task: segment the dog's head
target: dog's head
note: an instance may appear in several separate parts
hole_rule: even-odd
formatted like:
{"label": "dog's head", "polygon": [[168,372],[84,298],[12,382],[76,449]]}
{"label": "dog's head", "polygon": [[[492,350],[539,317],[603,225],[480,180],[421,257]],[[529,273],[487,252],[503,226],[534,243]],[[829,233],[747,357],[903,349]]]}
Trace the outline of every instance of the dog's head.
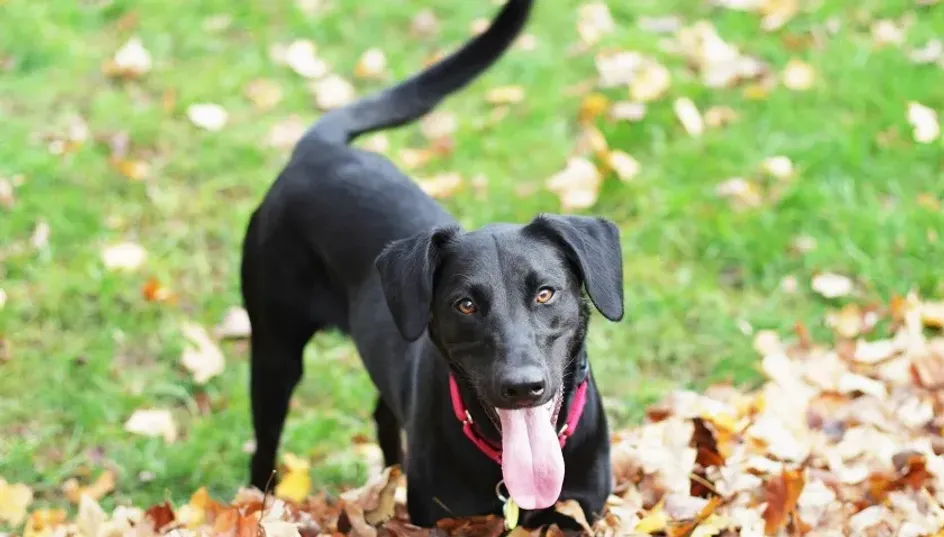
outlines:
{"label": "dog's head", "polygon": [[502,410],[550,404],[562,390],[565,371],[584,335],[589,314],[582,290],[607,320],[618,321],[623,317],[622,262],[618,228],[612,223],[599,217],[541,215],[525,226],[498,224],[467,233],[455,227],[441,228],[390,243],[376,261],[388,307],[402,336],[409,341],[417,340],[427,328],[433,341],[469,382],[486,405]]}
{"label": "dog's head", "polygon": [[541,215],[525,226],[500,224],[465,233],[456,227],[443,228],[392,242],[376,259],[387,304],[402,337],[413,342],[426,330],[443,355],[473,389],[490,417],[500,420],[503,479],[512,497],[525,509],[543,509],[557,502],[564,478],[564,464],[556,429],[563,399],[566,374],[584,339],[589,313],[583,290],[599,311],[612,322],[623,317],[622,260],[618,228],[607,220],[592,217]]}

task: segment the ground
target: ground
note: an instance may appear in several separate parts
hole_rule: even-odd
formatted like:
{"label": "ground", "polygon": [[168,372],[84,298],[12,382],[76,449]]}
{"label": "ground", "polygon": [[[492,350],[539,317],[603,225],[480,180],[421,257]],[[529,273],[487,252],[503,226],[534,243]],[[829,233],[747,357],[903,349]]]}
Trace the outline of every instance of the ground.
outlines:
{"label": "ground", "polygon": [[[273,45],[311,38],[319,56],[363,92],[414,72],[434,53],[464,41],[476,19],[492,15],[493,1],[329,2],[311,15],[291,0],[252,3],[4,0],[0,32],[0,187],[0,225],[0,478],[31,484],[42,503],[65,504],[59,485],[68,478],[115,470],[119,487],[102,504],[184,499],[201,484],[226,498],[248,479],[248,373],[245,342],[222,343],[226,364],[223,373],[201,386],[180,364],[185,320],[211,328],[239,301],[239,247],[248,217],[285,160],[285,151],[264,144],[271,128],[295,114],[306,123],[318,117],[306,79],[270,58]],[[560,199],[546,188],[545,180],[565,167],[580,133],[579,112],[597,76],[594,56],[606,50],[638,50],[668,67],[673,83],[638,122],[593,119],[610,147],[634,156],[641,171],[628,181],[608,174],[596,205],[580,212],[603,214],[620,224],[625,262],[627,315],[620,325],[596,319],[590,335],[591,357],[612,418],[618,424],[638,419],[644,406],[675,386],[699,387],[720,379],[749,384],[757,379],[751,332],[764,327],[786,333],[799,323],[820,335],[828,302],[809,283],[821,271],[853,278],[858,300],[881,299],[913,289],[933,298],[944,292],[938,277],[944,254],[939,242],[944,166],[941,138],[918,144],[908,119],[910,102],[944,111],[944,70],[933,62],[916,64],[910,52],[944,30],[944,7],[903,0],[819,1],[772,32],[761,29],[761,16],[692,0],[609,2],[616,28],[587,51],[581,51],[576,0],[540,1],[528,29],[536,46],[516,48],[478,82],[442,107],[458,118],[453,151],[409,172],[420,178],[448,172],[487,179],[487,188],[464,187],[442,201],[470,228],[495,220],[525,221],[539,211],[561,211]],[[307,376],[297,392],[282,446],[312,461],[315,485],[334,489],[360,480],[365,470],[348,448],[354,436],[371,435],[372,388],[350,343],[333,333],[316,337],[306,353]],[[651,16],[710,21],[725,40],[766,62],[777,76],[793,59],[816,74],[809,90],[744,84],[708,89],[682,58],[663,47],[670,35],[653,32]],[[135,35],[154,59],[149,73],[127,82],[106,77],[101,65]],[[672,102],[686,96],[702,111],[726,105],[738,113],[736,122],[691,137],[676,117]],[[123,426],[136,409],[171,409],[180,431],[175,441],[132,435]],[[107,270],[101,255],[108,246],[125,242],[141,245],[149,255],[136,271]],[[354,76],[356,61],[371,46],[384,50],[389,66],[386,80],[365,82]],[[188,105],[207,102],[224,106],[230,118],[219,132],[198,128],[187,116]],[[492,126],[484,125],[494,106],[484,98],[490,89],[520,85],[526,96]],[[246,98],[246,87],[260,78],[279,85],[283,97],[268,110]],[[740,176],[764,198],[743,208],[718,192]],[[389,134],[391,156],[402,162],[399,149],[427,144],[416,125]],[[147,163],[144,175],[109,162],[122,132],[131,140],[127,159]],[[439,20],[439,33],[425,39],[411,34],[411,20],[425,7]],[[765,158],[788,157],[794,172],[783,180],[761,176]],[[610,100],[628,99],[624,86],[601,91]],[[772,180],[779,196],[764,195]]]}

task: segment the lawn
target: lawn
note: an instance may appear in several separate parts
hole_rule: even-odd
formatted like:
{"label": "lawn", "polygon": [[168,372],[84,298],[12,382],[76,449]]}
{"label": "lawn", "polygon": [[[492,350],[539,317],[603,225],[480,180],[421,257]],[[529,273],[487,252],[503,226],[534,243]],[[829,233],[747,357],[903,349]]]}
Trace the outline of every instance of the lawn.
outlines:
{"label": "lawn", "polygon": [[[118,475],[117,489],[102,504],[186,499],[200,485],[225,498],[248,479],[247,443],[251,438],[246,341],[224,341],[225,371],[201,385],[180,365],[184,322],[196,322],[211,332],[231,306],[239,306],[238,253],[248,217],[285,160],[286,150],[266,144],[270,131],[295,115],[307,124],[318,116],[307,80],[271,58],[271,47],[304,38],[316,42],[317,54],[361,93],[415,72],[435,53],[466,40],[476,19],[491,17],[495,2],[438,0],[378,2],[273,0],[262,2],[0,0],[0,431],[0,478],[32,485],[41,504],[66,505],[60,485],[72,476],[87,480],[110,468]],[[560,201],[544,182],[566,166],[586,125],[577,120],[598,75],[594,56],[608,51],[635,50],[669,68],[671,84],[638,121],[592,118],[610,147],[632,155],[641,168],[630,180],[607,174],[597,204],[581,212],[603,214],[621,225],[628,315],[620,325],[595,319],[589,339],[593,363],[616,425],[640,419],[644,406],[675,386],[699,387],[723,379],[747,384],[757,379],[751,332],[767,328],[788,334],[798,322],[822,336],[824,311],[843,302],[821,298],[809,285],[814,275],[830,271],[853,279],[856,301],[883,301],[914,288],[927,297],[944,296],[941,198],[944,193],[944,141],[916,142],[908,117],[910,102],[944,113],[944,61],[916,62],[915,50],[944,35],[944,5],[906,0],[810,1],[780,29],[764,31],[760,15],[693,0],[608,1],[616,27],[595,44],[583,46],[577,27],[580,1],[541,0],[529,28],[533,46],[518,46],[473,86],[446,102],[442,109],[458,119],[451,149],[410,170],[419,179],[457,171],[466,183],[442,201],[470,228],[497,220],[524,222],[540,211],[560,211]],[[282,447],[311,461],[315,486],[333,489],[360,481],[366,471],[351,442],[371,434],[373,390],[351,343],[335,334],[321,334],[306,350],[307,376],[297,391]],[[723,39],[767,63],[776,79],[791,61],[816,74],[806,90],[752,81],[721,88],[707,87],[682,56],[665,46],[672,36],[670,14],[685,26],[709,20]],[[135,35],[152,56],[151,71],[131,81],[104,76],[102,64]],[[123,425],[138,408],[171,409],[179,431],[174,442],[130,434]],[[692,137],[677,118],[673,102],[688,97],[701,110],[731,108],[737,120]],[[148,256],[136,270],[108,270],[102,251],[125,241],[143,246]],[[229,114],[219,131],[198,128],[187,115],[193,103],[219,103]],[[415,124],[386,134],[395,162],[409,161],[401,150],[429,144]],[[387,58],[386,78],[366,81],[354,75],[358,57],[377,46]],[[486,97],[491,89],[510,85],[523,87],[524,99],[497,109]],[[247,89],[262,78],[282,94],[268,109],[247,96]],[[411,30],[413,18],[426,7],[436,15],[438,31],[423,37]],[[762,170],[770,157],[787,157],[794,170],[782,179]],[[629,99],[626,85],[599,90],[612,101]],[[727,194],[741,177],[748,193]],[[126,165],[116,166],[110,156],[123,149]]]}

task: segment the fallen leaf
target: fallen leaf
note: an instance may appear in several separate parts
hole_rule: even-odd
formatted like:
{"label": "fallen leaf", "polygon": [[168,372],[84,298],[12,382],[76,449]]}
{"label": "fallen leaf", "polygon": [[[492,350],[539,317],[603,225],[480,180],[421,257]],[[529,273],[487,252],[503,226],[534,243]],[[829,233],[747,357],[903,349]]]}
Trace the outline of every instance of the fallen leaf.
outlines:
{"label": "fallen leaf", "polygon": [[671,82],[671,76],[669,71],[665,66],[653,61],[647,61],[634,78],[629,88],[629,95],[633,101],[642,102],[651,102],[659,99],[666,93],[670,86]]}
{"label": "fallen leaf", "polygon": [[44,219],[40,219],[37,223],[30,238],[30,243],[33,248],[39,250],[46,246],[51,232],[51,229],[48,223]]}
{"label": "fallen leaf", "polygon": [[838,274],[825,272],[816,275],[812,278],[811,287],[813,291],[822,296],[829,299],[833,299],[847,296],[851,294],[853,290],[853,284],[852,280],[845,276]]}
{"label": "fallen leaf", "polygon": [[160,533],[162,529],[172,524],[175,520],[175,515],[171,504],[165,500],[163,503],[155,505],[146,510],[145,517],[151,521],[151,524],[154,531]]}
{"label": "fallen leaf", "polygon": [[602,181],[602,176],[593,163],[583,157],[571,157],[563,170],[552,176],[546,182],[547,188],[558,196],[563,210],[568,211],[592,207],[596,203]]}
{"label": "fallen leaf", "polygon": [[0,310],[2,310],[5,306],[7,302],[7,295],[6,291],[2,288],[0,288]]}
{"label": "fallen leaf", "polygon": [[929,40],[924,46],[912,49],[908,54],[908,57],[911,62],[919,65],[932,64],[941,60],[944,56],[944,40],[935,38]]}
{"label": "fallen leaf", "polygon": [[612,33],[615,29],[615,24],[609,9],[605,3],[601,2],[589,2],[578,7],[578,14],[577,29],[579,37],[585,45],[593,45],[597,43],[606,35]]}
{"label": "fallen leaf", "polygon": [[415,37],[421,37],[426,38],[431,37],[439,32],[440,23],[434,12],[428,8],[423,8],[413,18],[411,22],[410,29],[411,34]]}
{"label": "fallen leaf", "polygon": [[190,105],[187,109],[187,116],[194,125],[207,131],[216,132],[221,130],[226,124],[228,120],[228,114],[224,108],[218,104],[208,103],[197,103]]}
{"label": "fallen leaf", "polygon": [[15,199],[14,186],[12,181],[4,177],[0,177],[0,207],[8,209],[12,209],[15,203]]}
{"label": "fallen leaf", "polygon": [[903,29],[894,21],[886,19],[874,21],[871,27],[871,32],[873,40],[879,47],[887,45],[897,45],[902,44],[905,38]]}
{"label": "fallen leaf", "polygon": [[289,67],[297,74],[305,78],[311,79],[315,79],[323,77],[328,74],[329,68],[326,62],[316,56],[316,47],[314,43],[308,40],[295,40],[286,47],[281,62]]}
{"label": "fallen leaf", "polygon": [[779,474],[765,481],[764,489],[767,506],[762,514],[765,522],[765,533],[769,535],[773,534],[786,526],[791,516],[795,511],[805,483],[804,470],[785,470]]}
{"label": "fallen leaf", "polygon": [[177,435],[177,428],[170,411],[165,409],[137,409],[124,424],[124,429],[128,432],[148,437],[162,437],[169,444],[175,442]]}
{"label": "fallen leaf", "polygon": [[267,111],[273,109],[281,100],[283,95],[281,87],[277,82],[269,79],[256,79],[247,84],[245,91],[246,96],[258,110]]}
{"label": "fallen leaf", "polygon": [[147,256],[146,250],[141,246],[135,243],[125,242],[106,247],[102,252],[102,258],[105,268],[109,270],[134,270],[141,266],[144,262]]}
{"label": "fallen leaf", "polygon": [[933,142],[941,136],[941,132],[937,112],[932,109],[914,101],[908,101],[907,118],[913,129],[913,137],[916,142],[926,144]]}
{"label": "fallen leaf", "polygon": [[752,182],[740,177],[735,177],[726,180],[718,184],[715,188],[715,193],[720,197],[734,201],[736,207],[756,207],[760,206],[763,200],[760,192],[757,186]]}
{"label": "fallen leaf", "polygon": [[181,356],[181,363],[193,376],[194,381],[199,385],[203,385],[212,378],[222,373],[225,367],[225,360],[221,350],[212,340],[203,327],[195,323],[187,322],[182,325],[181,331],[191,345],[186,346]]}
{"label": "fallen leaf", "polygon": [[114,78],[136,79],[146,74],[152,69],[152,59],[149,52],[138,37],[131,37],[122,47],[118,49],[112,58],[103,64],[102,69],[105,75]]}
{"label": "fallen leaf", "polygon": [[599,78],[597,85],[601,88],[610,88],[629,85],[647,60],[640,53],[632,51],[620,51],[612,54],[598,54],[595,59],[596,68]]}
{"label": "fallen leaf", "polygon": [[775,178],[782,180],[790,178],[794,172],[793,164],[789,158],[785,156],[780,155],[778,156],[770,157],[765,159],[762,164],[762,169],[768,174]]}
{"label": "fallen leaf", "polygon": [[704,122],[707,127],[712,128],[719,128],[734,122],[739,116],[734,109],[726,106],[712,106],[705,111],[704,116]]}
{"label": "fallen leaf", "polygon": [[308,461],[291,453],[284,453],[282,461],[283,470],[280,482],[276,486],[274,492],[275,496],[279,498],[300,502],[307,496],[311,488],[310,465]]}
{"label": "fallen leaf", "polygon": [[489,27],[490,23],[489,19],[483,18],[477,18],[471,22],[470,27],[470,31],[471,35],[475,36],[483,33]]}
{"label": "fallen leaf", "polygon": [[642,120],[645,117],[647,110],[646,104],[632,101],[621,101],[613,103],[607,116],[612,120],[637,122]]}
{"label": "fallen leaf", "polygon": [[456,193],[461,187],[463,183],[461,175],[455,172],[450,172],[436,175],[427,179],[418,179],[417,183],[424,192],[434,198],[440,199],[450,197]]}
{"label": "fallen leaf", "polygon": [[558,513],[570,518],[576,522],[586,531],[588,535],[592,535],[593,532],[585,516],[583,509],[577,501],[570,499],[572,500],[558,501],[555,506],[555,511]]}
{"label": "fallen leaf", "polygon": [[606,96],[600,93],[594,92],[586,95],[581,104],[579,115],[580,122],[586,124],[591,122],[606,112],[609,107],[609,101]]}
{"label": "fallen leaf", "polygon": [[296,115],[292,115],[285,119],[276,123],[270,128],[265,141],[265,145],[272,148],[284,151],[293,149],[297,143],[308,129],[309,124]]}
{"label": "fallen leaf", "polygon": [[796,91],[804,91],[810,89],[814,84],[816,77],[816,73],[812,66],[805,62],[795,59],[791,59],[787,64],[782,75],[782,82],[786,88]]}
{"label": "fallen leaf", "polygon": [[161,284],[160,281],[155,278],[149,278],[142,287],[141,292],[145,300],[151,302],[164,302],[169,300],[173,297],[173,293],[166,287]]}
{"label": "fallen leaf", "polygon": [[83,486],[74,478],[68,480],[63,484],[62,489],[69,501],[78,505],[83,497],[88,497],[96,502],[114,490],[116,485],[116,476],[114,472],[110,470],[106,470],[100,474],[98,478],[91,484],[87,486]]}
{"label": "fallen leaf", "polygon": [[240,339],[249,337],[251,332],[251,326],[250,319],[246,310],[241,307],[232,307],[227,310],[223,319],[215,329],[215,333],[218,338],[227,339]]}
{"label": "fallen leaf", "polygon": [[91,495],[82,495],[79,499],[79,506],[76,520],[76,524],[82,535],[89,536],[97,536],[101,535],[107,520],[106,514],[96,500]]}
{"label": "fallen leaf", "polygon": [[112,158],[108,161],[115,170],[126,178],[136,181],[141,181],[148,177],[150,170],[150,165],[146,162],[138,160],[119,158]]}
{"label": "fallen leaf", "polygon": [[931,328],[941,329],[944,328],[944,302],[936,302],[924,301],[920,307],[920,314],[921,320],[924,326]]}
{"label": "fallen leaf", "polygon": [[19,526],[27,516],[27,509],[32,502],[33,498],[33,491],[26,485],[21,483],[11,484],[0,478],[0,521],[15,527]]}
{"label": "fallen leaf", "polygon": [[68,514],[66,510],[62,509],[55,509],[41,508],[32,512],[29,517],[23,530],[23,537],[43,537],[53,534],[52,530],[61,526],[66,521]]}
{"label": "fallen leaf", "polygon": [[419,123],[421,131],[426,139],[432,141],[448,137],[455,133],[458,127],[458,122],[454,114],[440,110],[435,110],[422,118]]}
{"label": "fallen leaf", "polygon": [[485,98],[487,102],[493,105],[504,105],[515,104],[523,101],[525,95],[523,87],[518,85],[510,85],[493,88],[487,92]]}
{"label": "fallen leaf", "polygon": [[684,128],[690,136],[697,137],[704,133],[704,124],[702,116],[693,101],[687,98],[677,98],[673,104],[673,108],[677,117]]}
{"label": "fallen leaf", "polygon": [[356,97],[356,93],[354,88],[349,82],[339,75],[335,74],[330,74],[314,82],[311,87],[314,94],[316,106],[321,110],[325,111],[341,107],[354,101]]}
{"label": "fallen leaf", "polygon": [[366,50],[359,59],[355,67],[354,73],[358,78],[367,79],[379,79],[384,76],[387,66],[387,62],[385,54],[380,48],[373,47]]}
{"label": "fallen leaf", "polygon": [[402,472],[398,466],[392,466],[387,468],[379,475],[371,479],[362,487],[347,491],[341,495],[341,499],[344,504],[343,509],[351,514],[349,510],[353,505],[359,510],[365,522],[371,526],[376,526],[392,518],[395,513],[395,501],[394,497],[397,486],[402,477]]}
{"label": "fallen leaf", "polygon": [[630,155],[620,150],[611,150],[606,153],[606,163],[616,174],[622,181],[631,181],[640,173],[640,163]]}
{"label": "fallen leaf", "polygon": [[260,524],[265,537],[301,537],[297,524],[284,521],[262,521]]}

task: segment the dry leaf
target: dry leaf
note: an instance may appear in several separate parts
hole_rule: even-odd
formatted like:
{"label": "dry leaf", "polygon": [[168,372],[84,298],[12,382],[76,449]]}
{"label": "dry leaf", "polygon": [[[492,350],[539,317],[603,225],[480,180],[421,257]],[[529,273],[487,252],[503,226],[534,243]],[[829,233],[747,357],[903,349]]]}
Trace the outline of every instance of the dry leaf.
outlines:
{"label": "dry leaf", "polygon": [[592,2],[578,6],[578,15],[577,28],[578,34],[585,45],[593,45],[597,43],[607,34],[612,33],[615,29],[615,24],[608,7],[604,2]]}
{"label": "dry leaf", "polygon": [[583,157],[571,157],[567,162],[565,169],[550,177],[546,183],[548,189],[557,195],[560,200],[563,210],[568,211],[592,207],[596,203],[602,180],[602,176],[593,163]]}
{"label": "dry leaf", "polygon": [[910,61],[916,64],[922,65],[927,64],[932,64],[941,60],[944,55],[944,41],[936,38],[928,41],[924,46],[917,48],[911,50],[908,55]]}
{"label": "dry leaf", "polygon": [[150,165],[144,161],[119,158],[110,158],[109,162],[115,170],[126,178],[136,181],[144,180],[150,174]]}
{"label": "dry leaf", "polygon": [[894,21],[885,19],[874,21],[871,27],[871,32],[873,40],[878,46],[893,45],[899,45],[903,43],[905,38],[903,29],[897,25]]}
{"label": "dry leaf", "polygon": [[348,81],[336,74],[329,74],[323,78],[312,83],[311,89],[314,94],[316,106],[323,111],[338,108],[351,103],[356,99],[356,93],[354,88]]}
{"label": "dry leaf", "polygon": [[848,296],[853,292],[853,284],[852,280],[845,276],[833,273],[821,273],[814,276],[811,282],[811,287],[814,292],[826,298],[831,299]]}
{"label": "dry leaf", "polygon": [[380,48],[372,47],[365,51],[359,59],[355,67],[355,76],[364,79],[378,79],[383,78],[386,70],[387,64],[386,56]]}
{"label": "dry leaf", "polygon": [[107,516],[96,500],[91,495],[82,495],[79,500],[79,506],[76,520],[76,524],[81,533],[86,536],[99,536],[105,527],[107,520]]}
{"label": "dry leaf", "polygon": [[812,66],[805,62],[795,59],[791,59],[787,64],[782,75],[782,80],[785,87],[795,91],[804,91],[810,89],[814,84],[816,77],[816,73]]}
{"label": "dry leaf", "polygon": [[8,483],[0,477],[0,521],[15,527],[19,526],[27,516],[27,510],[33,499],[33,492],[27,485],[19,483],[15,484]]}
{"label": "dry leaf", "polygon": [[618,150],[611,150],[606,153],[606,163],[616,174],[622,181],[631,181],[640,173],[640,165],[637,160],[625,152]]}
{"label": "dry leaf", "polygon": [[286,47],[281,62],[288,66],[297,74],[305,78],[312,79],[316,79],[324,76],[328,74],[329,68],[326,62],[316,56],[316,48],[314,43],[308,40],[296,40]]}
{"label": "dry leaf", "polygon": [[700,113],[692,100],[687,98],[679,98],[674,101],[673,108],[677,117],[689,135],[695,137],[701,136],[704,131],[704,123]]}
{"label": "dry leaf", "polygon": [[764,160],[762,164],[762,169],[768,174],[778,179],[783,180],[790,178],[794,172],[794,168],[790,159],[785,156],[774,156]]}
{"label": "dry leaf", "polygon": [[145,261],[147,254],[146,250],[141,246],[135,243],[125,242],[106,247],[102,252],[102,260],[106,269],[111,270],[134,270],[141,266]]}
{"label": "dry leaf", "polygon": [[470,23],[470,33],[474,36],[478,35],[484,32],[489,27],[490,23],[489,19],[481,18],[477,18]]}
{"label": "dry leaf", "polygon": [[630,85],[629,94],[633,101],[644,102],[649,102],[654,101],[660,98],[666,93],[670,86],[671,82],[671,76],[668,69],[664,66],[654,61],[647,61],[639,71]]}
{"label": "dry leaf", "polygon": [[941,131],[936,111],[919,103],[911,100],[908,104],[907,115],[907,119],[913,129],[913,137],[917,143],[927,144],[933,142],[941,136]]}
{"label": "dry leaf", "polygon": [[351,508],[355,507],[365,522],[371,526],[376,526],[392,518],[395,513],[395,492],[402,477],[402,472],[398,466],[392,466],[387,468],[379,475],[371,479],[361,488],[347,491],[341,495],[341,499],[344,503],[343,509],[351,515]]}
{"label": "dry leaf", "polygon": [[148,437],[162,437],[168,444],[176,441],[177,437],[177,428],[170,411],[165,409],[155,409],[140,409],[135,411],[124,424],[124,429],[128,432]]}
{"label": "dry leaf", "polygon": [[410,28],[411,34],[415,37],[422,37],[424,38],[431,37],[438,33],[440,24],[434,12],[428,8],[424,8],[417,13],[412,19]]}
{"label": "dry leaf", "polygon": [[766,481],[764,489],[766,498],[767,506],[764,511],[763,516],[765,523],[765,533],[769,535],[773,534],[786,526],[792,513],[796,510],[797,504],[804,487],[805,481],[803,470],[784,470],[781,474]]}
{"label": "dry leaf", "polygon": [[729,124],[735,121],[739,116],[735,110],[726,106],[712,106],[705,111],[704,116],[704,122],[707,127],[712,128],[718,128]]}
{"label": "dry leaf", "polygon": [[634,122],[640,121],[645,117],[647,109],[646,104],[630,101],[621,101],[613,103],[611,107],[608,115],[611,120],[622,120]]}
{"label": "dry leaf", "polygon": [[155,532],[161,532],[162,529],[168,526],[175,521],[175,515],[172,506],[166,500],[161,504],[155,505],[145,511],[145,517],[150,520],[152,527]]}
{"label": "dry leaf", "polygon": [[515,104],[523,101],[525,95],[523,87],[518,85],[508,85],[494,88],[488,91],[485,97],[486,101],[493,105],[502,105]]}
{"label": "dry leaf", "polygon": [[458,122],[455,115],[446,111],[440,110],[435,110],[422,118],[419,123],[421,131],[424,136],[427,140],[433,141],[449,137],[454,134],[458,127]]}
{"label": "dry leaf", "polygon": [[724,181],[716,186],[715,193],[719,196],[734,201],[736,207],[755,207],[760,206],[763,200],[760,192],[758,188],[754,183],[739,177],[735,177]]}
{"label": "dry leaf", "polygon": [[103,66],[103,71],[108,77],[131,79],[138,78],[148,73],[152,67],[152,58],[140,39],[136,37],[132,37],[116,52],[112,59],[106,62]]}
{"label": "dry leaf", "polygon": [[226,124],[228,120],[228,114],[222,106],[212,103],[199,103],[190,105],[187,109],[187,115],[192,124],[200,128],[213,132],[220,131]]}
{"label": "dry leaf", "polygon": [[461,175],[455,172],[450,172],[436,175],[430,178],[417,180],[417,183],[423,191],[432,197],[438,199],[450,197],[456,193],[461,187],[463,183]]}
{"label": "dry leaf", "polygon": [[191,322],[187,322],[182,325],[181,330],[183,334],[188,340],[190,345],[186,346],[181,356],[181,363],[193,376],[194,381],[199,385],[205,384],[209,379],[222,373],[225,367],[225,360],[221,350],[210,337],[202,326]]}
{"label": "dry leaf", "polygon": [[581,103],[579,115],[580,123],[587,124],[592,122],[597,118],[606,112],[609,107],[609,101],[605,95],[595,92],[586,95]]}
{"label": "dry leaf", "polygon": [[241,307],[232,307],[227,310],[222,321],[215,327],[215,334],[218,338],[229,339],[241,339],[249,337],[251,332],[251,323],[247,311]]}
{"label": "dry leaf", "polygon": [[307,131],[309,124],[296,115],[292,115],[285,119],[276,123],[270,128],[265,141],[266,146],[279,150],[286,151],[292,149]]}
{"label": "dry leaf", "polygon": [[31,246],[35,249],[42,249],[48,242],[51,231],[49,224],[44,219],[40,219],[36,225],[30,239]]}
{"label": "dry leaf", "polygon": [[274,491],[275,496],[279,498],[300,502],[309,494],[311,488],[310,465],[308,461],[291,453],[284,453],[282,461],[283,468],[281,479]]}
{"label": "dry leaf", "polygon": [[32,512],[29,517],[23,530],[23,537],[37,537],[51,535],[54,528],[59,528],[66,521],[68,514],[64,509],[47,509],[41,508]]}
{"label": "dry leaf", "polygon": [[93,500],[97,501],[102,499],[106,495],[114,490],[116,483],[116,476],[114,472],[110,470],[105,470],[91,485],[85,486],[80,485],[77,479],[73,478],[68,480],[63,484],[62,489],[68,500],[72,503],[79,504],[83,497],[88,497]]}
{"label": "dry leaf", "polygon": [[621,51],[610,54],[598,54],[595,59],[596,68],[599,76],[598,87],[603,88],[610,88],[629,85],[635,78],[637,73],[643,66],[646,60],[640,53],[632,51]]}
{"label": "dry leaf", "polygon": [[282,90],[278,83],[269,79],[256,79],[247,84],[245,91],[247,97],[254,105],[258,109],[264,111],[270,110],[276,106],[282,99]]}

